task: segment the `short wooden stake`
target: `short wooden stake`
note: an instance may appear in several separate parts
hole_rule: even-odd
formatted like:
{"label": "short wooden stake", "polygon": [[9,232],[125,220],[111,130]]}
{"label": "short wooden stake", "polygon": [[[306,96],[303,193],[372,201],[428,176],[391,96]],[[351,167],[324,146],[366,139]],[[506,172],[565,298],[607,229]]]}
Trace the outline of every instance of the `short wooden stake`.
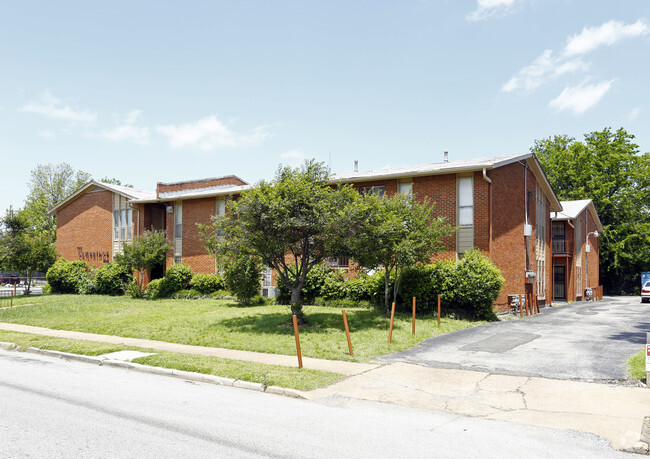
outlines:
{"label": "short wooden stake", "polygon": [[15,292],[10,295],[10,307],[13,307],[13,301],[15,294]]}
{"label": "short wooden stake", "polygon": [[395,307],[396,303],[394,302],[393,301],[392,305],[390,321],[389,334],[389,338],[388,340],[389,344],[392,343],[392,335],[394,319]]}
{"label": "short wooden stake", "polygon": [[348,344],[349,349],[349,353],[352,357],[353,351],[349,329],[347,318],[345,310],[342,310],[342,314],[346,333]]}
{"label": "short wooden stake", "polygon": [[292,317],[295,337],[296,343],[298,362],[299,369],[303,367],[301,352],[299,336],[299,331],[298,326],[297,317],[298,316],[294,315]]}
{"label": "short wooden stake", "polygon": [[412,334],[415,335],[416,315],[416,297],[413,297],[412,300]]}
{"label": "short wooden stake", "polygon": [[[522,318],[523,318],[524,310],[524,305],[523,298],[521,294],[519,294],[519,298],[520,312]],[[528,314],[528,312],[526,308],[526,317]]]}
{"label": "short wooden stake", "polygon": [[532,294],[528,294],[527,297],[527,307],[529,308],[531,317],[533,314],[534,316],[534,310],[532,302]]}
{"label": "short wooden stake", "polygon": [[438,294],[437,299],[438,300],[437,303],[438,308],[437,315],[438,326],[440,326],[441,320],[441,296],[442,295]]}

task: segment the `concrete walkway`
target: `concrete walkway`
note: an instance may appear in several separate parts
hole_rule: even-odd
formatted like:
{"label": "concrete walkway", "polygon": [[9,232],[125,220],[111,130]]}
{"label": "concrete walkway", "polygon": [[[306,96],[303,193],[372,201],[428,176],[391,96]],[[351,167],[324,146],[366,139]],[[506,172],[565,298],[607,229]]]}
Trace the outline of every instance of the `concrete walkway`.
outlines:
{"label": "concrete walkway", "polygon": [[346,379],[329,387],[304,393],[305,398],[331,404],[342,404],[346,398],[370,400],[412,407],[442,411],[468,416],[515,422],[532,425],[594,433],[608,440],[615,449],[647,454],[650,437],[650,424],[643,434],[644,417],[650,416],[650,388],[529,377],[497,375],[484,372],[452,369],[439,369],[404,363],[394,363]]}
{"label": "concrete walkway", "polygon": [[[29,333],[55,337],[99,342],[180,353],[210,356],[284,366],[297,367],[298,363],[296,356],[281,355],[246,351],[171,343],[161,341],[96,334],[72,331],[50,329],[39,327],[8,323],[0,323],[0,330]],[[359,374],[378,367],[378,365],[339,361],[335,361],[303,357],[303,368],[326,371],[342,374],[347,376]]]}
{"label": "concrete walkway", "polygon": [[[607,439],[615,449],[647,454],[650,440],[650,388],[565,380],[491,374],[487,372],[452,369],[440,369],[399,362],[383,366],[348,362],[303,358],[304,368],[337,372],[351,377],[325,388],[299,393],[303,398],[325,404],[345,406],[348,399],[360,399],[453,413],[461,415],[516,422],[531,425],[589,432]],[[148,340],[51,329],[0,322],[0,330],[14,331],[66,338],[95,341],[165,351],[215,356],[225,358],[288,366],[297,366],[297,357],[187,345]],[[644,431],[644,419],[648,425]]]}

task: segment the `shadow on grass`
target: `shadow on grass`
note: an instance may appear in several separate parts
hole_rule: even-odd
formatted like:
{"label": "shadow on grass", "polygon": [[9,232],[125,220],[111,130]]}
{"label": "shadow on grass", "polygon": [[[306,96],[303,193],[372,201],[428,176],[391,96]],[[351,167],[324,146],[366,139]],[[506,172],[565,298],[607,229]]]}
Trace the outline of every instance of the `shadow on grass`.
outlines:
{"label": "shadow on grass", "polygon": [[[288,310],[287,313],[275,313],[253,314],[244,317],[230,318],[218,321],[209,326],[209,328],[225,328],[234,332],[250,332],[271,334],[288,335],[294,334],[291,315]],[[322,334],[344,330],[344,325],[342,315],[338,309],[331,312],[311,312],[307,309],[305,313],[306,324],[299,325],[300,334]],[[380,312],[365,310],[346,310],[350,332],[366,329],[386,328],[389,319]]]}

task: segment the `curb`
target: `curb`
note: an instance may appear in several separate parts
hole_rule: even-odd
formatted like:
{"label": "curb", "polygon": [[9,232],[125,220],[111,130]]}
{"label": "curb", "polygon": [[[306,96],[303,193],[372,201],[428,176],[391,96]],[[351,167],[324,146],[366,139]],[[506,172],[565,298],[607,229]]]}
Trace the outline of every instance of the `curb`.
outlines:
{"label": "curb", "polygon": [[[307,399],[301,391],[277,386],[264,386],[263,384],[223,377],[167,368],[150,366],[124,361],[62,352],[28,347],[24,352],[49,356],[59,358],[70,361],[76,361],[103,366],[103,365],[140,372],[170,377],[174,377],[187,380],[262,392],[294,398],[301,399]],[[0,348],[11,351],[17,349],[13,343],[0,342]]]}

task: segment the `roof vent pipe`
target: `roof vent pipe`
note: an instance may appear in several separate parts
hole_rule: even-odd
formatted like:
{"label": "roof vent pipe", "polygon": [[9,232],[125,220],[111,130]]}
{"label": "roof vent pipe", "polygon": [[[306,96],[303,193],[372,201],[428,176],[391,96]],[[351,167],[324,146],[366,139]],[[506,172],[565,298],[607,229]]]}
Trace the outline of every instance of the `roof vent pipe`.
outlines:
{"label": "roof vent pipe", "polygon": [[355,160],[354,163],[354,172],[357,173],[358,171],[358,160]]}
{"label": "roof vent pipe", "polygon": [[448,151],[446,150],[444,150],[444,162],[447,163],[448,161]]}

